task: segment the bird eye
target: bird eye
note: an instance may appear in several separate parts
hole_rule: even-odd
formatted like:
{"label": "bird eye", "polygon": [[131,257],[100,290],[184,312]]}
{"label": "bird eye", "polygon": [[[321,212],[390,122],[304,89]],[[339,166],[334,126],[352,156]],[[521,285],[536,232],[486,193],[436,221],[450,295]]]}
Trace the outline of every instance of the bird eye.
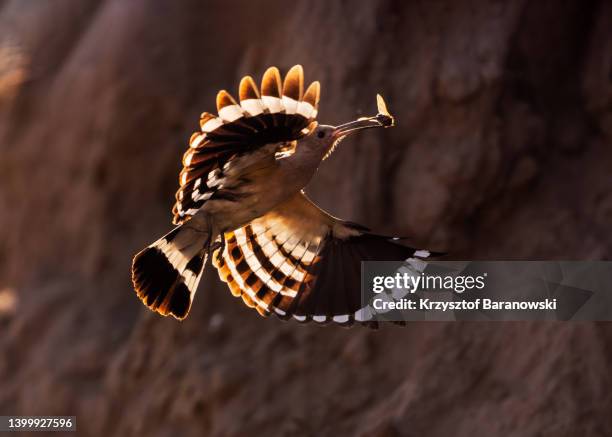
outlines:
{"label": "bird eye", "polygon": [[323,131],[319,131],[317,134],[318,138],[323,138],[325,136],[325,132]]}

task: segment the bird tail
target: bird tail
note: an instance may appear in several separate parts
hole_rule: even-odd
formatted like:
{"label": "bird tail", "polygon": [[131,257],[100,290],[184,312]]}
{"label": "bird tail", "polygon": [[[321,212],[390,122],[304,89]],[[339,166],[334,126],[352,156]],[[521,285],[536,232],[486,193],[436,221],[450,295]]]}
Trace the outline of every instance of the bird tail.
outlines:
{"label": "bird tail", "polygon": [[152,310],[165,316],[170,315],[180,320],[184,319],[188,313],[203,272],[208,257],[210,244],[216,238],[212,234],[209,217],[194,216],[192,219],[177,227],[135,255],[132,265],[132,281],[138,297]]}

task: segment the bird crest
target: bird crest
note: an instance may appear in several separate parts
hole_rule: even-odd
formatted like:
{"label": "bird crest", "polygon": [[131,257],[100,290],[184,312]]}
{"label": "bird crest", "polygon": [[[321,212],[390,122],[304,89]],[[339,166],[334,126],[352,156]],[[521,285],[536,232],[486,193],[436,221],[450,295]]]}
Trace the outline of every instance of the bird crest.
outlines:
{"label": "bird crest", "polygon": [[214,187],[209,186],[209,175],[217,169],[221,172],[225,164],[238,154],[253,151],[269,143],[291,142],[302,137],[315,127],[320,95],[320,82],[314,81],[304,90],[304,74],[301,64],[290,68],[283,81],[277,67],[269,67],[263,75],[260,90],[251,76],[242,77],[238,90],[239,102],[226,90],[219,91],[216,99],[217,115],[205,112],[201,115],[199,131],[193,133],[189,141],[189,147],[182,157],[183,168],[179,176],[180,187],[176,194],[176,202],[173,208],[174,224],[181,224],[202,206],[214,193]]}

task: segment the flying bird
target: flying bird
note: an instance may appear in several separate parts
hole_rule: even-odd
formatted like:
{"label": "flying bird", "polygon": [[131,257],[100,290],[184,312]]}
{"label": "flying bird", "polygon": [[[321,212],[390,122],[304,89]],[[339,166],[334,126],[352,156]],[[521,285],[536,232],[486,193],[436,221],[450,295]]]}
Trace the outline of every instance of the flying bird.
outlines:
{"label": "flying bird", "polygon": [[373,314],[362,304],[360,262],[371,260],[403,260],[410,257],[425,258],[430,252],[400,245],[394,239],[374,234],[363,226],[333,217],[315,205],[303,191],[323,161],[347,135],[364,129],[392,127],[395,123],[381,96],[377,96],[378,114],[337,126],[318,124],[316,120],[320,94],[320,82],[312,82],[304,92],[304,69],[298,64],[289,70],[282,81],[278,68],[271,67],[263,74],[260,90],[251,76],[246,76],[240,82],[237,102],[225,89],[219,92],[216,99],[218,116],[206,112],[201,115],[200,129],[190,137],[188,150],[184,153],[173,212],[175,228],[136,255],[132,265],[132,281],[138,296],[151,310],[182,320],[187,316],[209,255],[221,280],[227,283],[232,293],[264,316],[274,315],[280,318],[350,325],[356,322],[377,327]]}

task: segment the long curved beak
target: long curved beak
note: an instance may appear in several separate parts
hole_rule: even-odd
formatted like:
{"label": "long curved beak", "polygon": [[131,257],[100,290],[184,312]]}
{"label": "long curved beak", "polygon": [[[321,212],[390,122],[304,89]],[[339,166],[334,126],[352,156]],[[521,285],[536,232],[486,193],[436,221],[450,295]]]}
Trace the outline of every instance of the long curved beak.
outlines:
{"label": "long curved beak", "polygon": [[376,116],[364,117],[354,121],[340,125],[336,127],[333,134],[334,138],[341,138],[353,132],[364,129],[381,127],[385,128],[390,127],[395,125],[395,120],[392,115],[388,111],[386,105],[382,97],[378,93],[377,98],[378,113]]}

